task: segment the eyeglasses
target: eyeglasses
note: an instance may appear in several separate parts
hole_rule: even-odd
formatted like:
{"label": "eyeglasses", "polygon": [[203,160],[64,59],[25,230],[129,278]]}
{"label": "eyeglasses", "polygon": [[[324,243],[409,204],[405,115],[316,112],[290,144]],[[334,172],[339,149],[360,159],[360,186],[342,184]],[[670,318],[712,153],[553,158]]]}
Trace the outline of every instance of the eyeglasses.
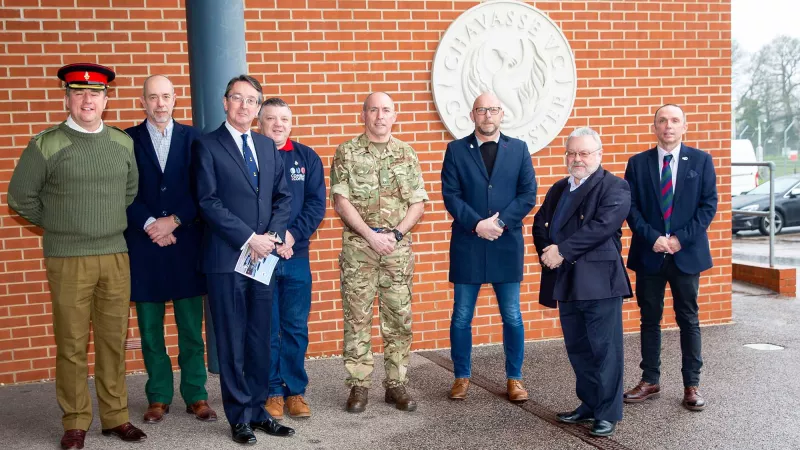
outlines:
{"label": "eyeglasses", "polygon": [[503,109],[500,107],[479,107],[474,109],[474,112],[478,115],[485,115],[488,113],[491,115],[497,115]]}
{"label": "eyeglasses", "polygon": [[583,159],[587,158],[592,154],[602,150],[602,148],[598,148],[597,150],[591,151],[572,152],[568,151],[564,153],[567,159],[574,159],[576,155],[581,157],[581,159]]}
{"label": "eyeglasses", "polygon": [[258,105],[258,100],[253,97],[249,97],[245,98],[239,94],[234,94],[227,97],[230,102],[236,103],[240,103],[244,102],[245,106],[252,107]]}

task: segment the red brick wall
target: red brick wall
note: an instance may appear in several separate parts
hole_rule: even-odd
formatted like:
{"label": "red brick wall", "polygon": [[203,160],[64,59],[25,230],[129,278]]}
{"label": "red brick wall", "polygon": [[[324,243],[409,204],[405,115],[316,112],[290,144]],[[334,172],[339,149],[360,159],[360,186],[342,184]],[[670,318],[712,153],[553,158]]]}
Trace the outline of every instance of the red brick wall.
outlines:
{"label": "red brick wall", "polygon": [[[367,93],[378,90],[393,92],[399,114],[394,135],[413,144],[418,152],[430,198],[424,218],[415,230],[414,349],[446,348],[453,289],[447,280],[449,220],[441,199],[439,175],[445,144],[450,140],[431,101],[430,68],[439,38],[451,21],[478,1],[244,0],[249,72],[263,82],[266,95],[279,95],[290,103],[297,118],[293,137],[316,148],[328,168],[336,145],[362,131],[358,122],[359,104]],[[175,118],[191,122],[185,14],[183,0],[1,0],[0,21],[0,252],[0,384],[54,378],[54,351],[49,296],[42,259],[41,231],[15,215],[7,207],[7,185],[19,155],[32,135],[66,118],[56,71],[63,64],[87,60],[113,66],[118,75],[105,116],[108,123],[125,128],[143,119],[137,99],[145,75],[163,73],[174,81],[179,96]],[[730,161],[730,2],[726,0],[683,2],[615,1],[531,1],[562,27],[577,59],[578,90],[573,114],[559,137],[533,157],[540,187],[539,203],[550,185],[564,175],[563,139],[573,127],[588,125],[598,129],[605,143],[604,167],[622,176],[628,157],[654,144],[650,128],[654,109],[667,101],[684,105],[690,121],[686,142],[712,153],[717,169],[720,194],[719,212],[709,231],[715,267],[701,277],[701,322],[708,324],[731,320]],[[310,355],[337,355],[341,352],[342,320],[337,257],[340,247],[341,224],[330,208],[311,248],[314,290],[310,325]],[[527,340],[561,336],[556,311],[538,307],[538,264],[530,236],[531,214],[524,223],[527,246],[522,301]],[[502,342],[501,322],[488,289],[483,290],[475,320],[476,343]],[[627,331],[638,330],[638,312],[634,302],[624,304],[624,322]],[[128,370],[142,370],[141,353],[130,351]],[[172,355],[177,353],[174,324],[167,341]],[[132,316],[130,337],[139,335]],[[664,317],[673,324],[670,307]]]}

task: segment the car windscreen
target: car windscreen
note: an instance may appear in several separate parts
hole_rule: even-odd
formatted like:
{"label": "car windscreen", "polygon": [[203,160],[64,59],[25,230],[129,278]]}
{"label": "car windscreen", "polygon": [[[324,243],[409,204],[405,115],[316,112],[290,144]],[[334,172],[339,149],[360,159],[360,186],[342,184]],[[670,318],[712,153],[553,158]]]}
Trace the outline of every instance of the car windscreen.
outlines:
{"label": "car windscreen", "polygon": [[[796,178],[776,178],[775,181],[775,193],[777,194],[782,193],[787,191],[800,181]],[[766,182],[746,193],[745,195],[769,195],[770,189],[769,182]]]}

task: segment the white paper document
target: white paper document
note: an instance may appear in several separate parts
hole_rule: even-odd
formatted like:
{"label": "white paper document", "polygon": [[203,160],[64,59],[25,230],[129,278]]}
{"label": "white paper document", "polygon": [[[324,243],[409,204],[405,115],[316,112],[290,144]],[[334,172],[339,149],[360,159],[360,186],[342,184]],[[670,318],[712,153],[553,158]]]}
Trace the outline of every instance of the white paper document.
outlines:
{"label": "white paper document", "polygon": [[254,260],[251,257],[251,250],[248,244],[242,251],[235,267],[235,271],[264,284],[269,286],[274,269],[279,259],[277,256],[270,254],[265,258],[261,258]]}

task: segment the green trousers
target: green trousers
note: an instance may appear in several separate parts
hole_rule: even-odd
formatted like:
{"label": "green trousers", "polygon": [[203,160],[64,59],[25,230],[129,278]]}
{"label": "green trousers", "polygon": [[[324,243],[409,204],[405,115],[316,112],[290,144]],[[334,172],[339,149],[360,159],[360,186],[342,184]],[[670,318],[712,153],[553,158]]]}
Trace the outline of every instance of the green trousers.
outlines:
{"label": "green trousers", "polygon": [[[205,386],[207,375],[204,357],[205,350],[202,335],[203,303],[201,296],[173,301],[175,322],[177,326],[179,351],[178,362],[181,372],[180,393],[186,404],[190,405],[200,400],[207,400],[208,396]],[[171,405],[174,392],[171,360],[166,351],[164,332],[165,303],[155,302],[138,302],[136,306],[138,322],[142,343],[142,353],[148,377],[145,388],[147,398],[149,403],[157,402]]]}

